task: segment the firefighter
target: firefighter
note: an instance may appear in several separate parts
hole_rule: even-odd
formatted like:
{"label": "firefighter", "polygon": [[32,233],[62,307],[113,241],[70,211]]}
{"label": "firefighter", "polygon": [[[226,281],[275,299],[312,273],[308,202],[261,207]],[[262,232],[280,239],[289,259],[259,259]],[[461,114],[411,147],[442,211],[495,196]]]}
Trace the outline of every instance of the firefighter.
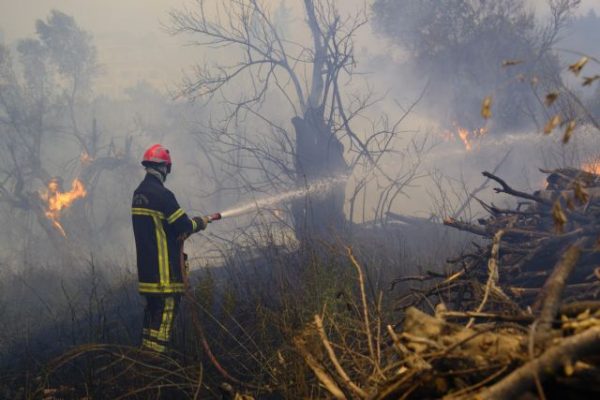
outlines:
{"label": "firefighter", "polygon": [[155,144],[144,153],[142,163],[146,171],[146,176],[134,192],[132,203],[132,218],[136,247],[139,293],[144,296],[146,301],[142,337],[142,348],[162,353],[166,351],[173,331],[173,324],[184,288],[187,271],[187,258],[183,252],[183,242],[190,235],[206,228],[210,220],[206,217],[195,217],[190,219],[179,205],[173,193],[163,185],[171,169],[171,158],[168,150],[160,144]]}

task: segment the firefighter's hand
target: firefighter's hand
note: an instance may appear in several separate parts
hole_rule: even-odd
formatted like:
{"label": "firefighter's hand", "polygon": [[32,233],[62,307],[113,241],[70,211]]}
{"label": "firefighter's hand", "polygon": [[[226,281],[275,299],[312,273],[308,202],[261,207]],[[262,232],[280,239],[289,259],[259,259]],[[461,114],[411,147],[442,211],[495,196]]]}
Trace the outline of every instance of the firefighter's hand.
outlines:
{"label": "firefighter's hand", "polygon": [[207,217],[203,217],[197,216],[199,217],[194,217],[193,220],[196,223],[197,227],[196,232],[202,230],[206,229],[207,226],[209,222],[209,220]]}

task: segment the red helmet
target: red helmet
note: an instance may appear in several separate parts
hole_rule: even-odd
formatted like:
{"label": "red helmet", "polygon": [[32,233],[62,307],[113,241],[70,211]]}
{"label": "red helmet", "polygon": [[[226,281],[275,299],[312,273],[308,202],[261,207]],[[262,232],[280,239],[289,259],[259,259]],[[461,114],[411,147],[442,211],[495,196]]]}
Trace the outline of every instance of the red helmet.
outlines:
{"label": "red helmet", "polygon": [[171,165],[172,164],[170,154],[168,149],[159,144],[155,144],[146,150],[143,156],[142,164],[145,164],[147,162]]}

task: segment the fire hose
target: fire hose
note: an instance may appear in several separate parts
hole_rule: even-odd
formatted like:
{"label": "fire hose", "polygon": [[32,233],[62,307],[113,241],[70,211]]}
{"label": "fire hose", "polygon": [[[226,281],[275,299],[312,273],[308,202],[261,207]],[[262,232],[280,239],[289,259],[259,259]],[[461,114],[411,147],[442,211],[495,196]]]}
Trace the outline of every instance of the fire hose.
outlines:
{"label": "fire hose", "polygon": [[[209,344],[203,327],[199,317],[202,311],[200,306],[195,297],[189,282],[189,278],[186,271],[183,275],[185,292],[184,295],[190,307],[191,319],[195,330],[198,335],[203,348],[211,363],[220,374],[228,381],[239,385],[259,389],[264,389],[257,386],[247,384],[232,376],[221,364],[213,352]],[[205,217],[208,223],[222,219],[222,213],[214,213]]]}
{"label": "fire hose", "polygon": [[221,213],[214,213],[206,217],[209,224],[210,223],[214,221],[222,219],[222,217]]}

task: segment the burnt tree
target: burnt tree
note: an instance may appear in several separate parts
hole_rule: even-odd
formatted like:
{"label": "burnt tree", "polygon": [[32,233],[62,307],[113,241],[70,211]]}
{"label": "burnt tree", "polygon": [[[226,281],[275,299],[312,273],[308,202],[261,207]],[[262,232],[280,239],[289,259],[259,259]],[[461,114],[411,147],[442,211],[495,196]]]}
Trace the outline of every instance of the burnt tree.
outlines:
{"label": "burnt tree", "polygon": [[[256,0],[238,0],[227,2],[195,0],[194,7],[170,13],[173,34],[187,35],[213,58],[221,60],[213,65],[197,66],[183,81],[181,95],[194,100],[203,100],[211,107],[212,119],[198,130],[198,143],[205,153],[225,167],[226,171],[216,178],[216,191],[225,189],[269,193],[301,188],[323,179],[336,178],[325,192],[312,193],[292,204],[290,211],[292,226],[299,240],[343,228],[346,223],[344,209],[347,178],[358,165],[369,171],[376,170],[382,154],[390,150],[398,124],[388,124],[387,118],[381,127],[371,120],[372,130],[367,132],[356,130],[356,119],[365,117],[363,112],[377,100],[367,86],[354,84],[361,79],[355,72],[354,35],[367,21],[365,9],[360,9],[353,15],[341,16],[333,0],[323,1],[304,0],[302,9],[297,5],[304,18],[299,37],[288,37],[286,28],[293,22],[272,17],[268,6]],[[383,175],[390,185],[398,184],[396,177]]]}
{"label": "burnt tree", "polygon": [[[36,233],[28,221],[34,220],[49,239],[52,247],[64,255],[74,252],[64,237],[66,232],[55,218],[50,216],[49,193],[63,193],[71,190],[71,179],[76,177],[90,194],[102,172],[129,164],[131,142],[127,139],[122,151],[117,154],[114,145],[103,146],[101,133],[94,118],[90,116],[88,99],[97,67],[95,46],[90,35],[78,26],[74,18],[54,9],[47,19],[36,21],[36,37],[18,40],[15,58],[7,47],[0,43],[0,201],[5,224],[12,218],[19,222],[28,238]],[[92,229],[89,210],[74,203],[72,214],[77,215],[73,240]]]}
{"label": "burnt tree", "polygon": [[[292,121],[295,132],[296,143],[295,164],[297,172],[296,180],[299,187],[304,181],[308,182],[323,179],[337,178],[347,172],[348,167],[344,158],[344,145],[332,133],[325,123],[323,117],[324,107],[308,108],[303,117],[294,117]],[[330,228],[343,228],[345,218],[343,210],[345,183],[333,183],[327,193],[310,199],[296,201],[292,208],[296,231],[299,238],[303,238],[308,234],[316,234],[320,236]]]}

